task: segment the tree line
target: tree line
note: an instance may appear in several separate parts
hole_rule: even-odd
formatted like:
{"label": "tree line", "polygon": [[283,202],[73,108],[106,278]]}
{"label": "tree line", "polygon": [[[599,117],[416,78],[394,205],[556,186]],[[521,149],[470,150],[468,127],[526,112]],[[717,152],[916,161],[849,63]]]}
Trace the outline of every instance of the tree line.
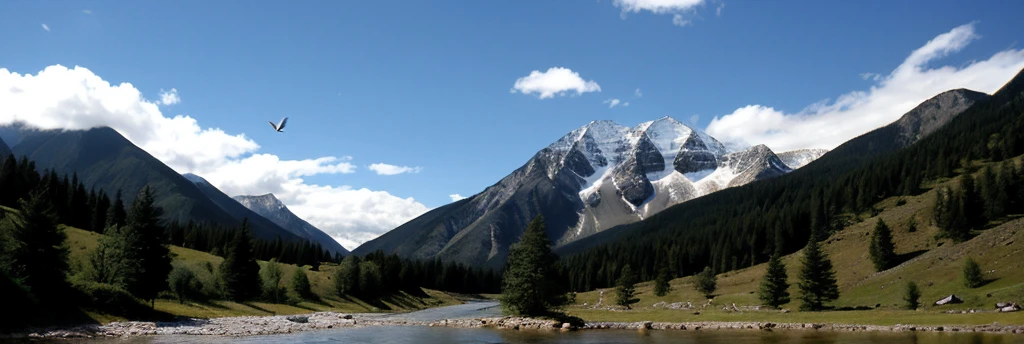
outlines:
{"label": "tree line", "polygon": [[850,149],[837,149],[817,161],[786,175],[720,191],[665,210],[645,220],[608,233],[599,233],[580,242],[594,243],[583,250],[569,251],[559,265],[571,289],[581,291],[614,286],[626,264],[642,280],[656,279],[663,261],[673,277],[693,275],[708,267],[719,273],[767,262],[775,251],[790,254],[804,247],[813,232],[824,237],[858,220],[859,214],[875,215],[874,204],[888,197],[919,194],[925,191],[923,183],[976,172],[977,161],[995,162],[999,166],[981,170],[978,178],[968,177],[955,188],[937,190],[946,207],[937,211],[936,225],[948,232],[951,238],[963,240],[974,230],[984,228],[989,219],[1024,211],[1024,178],[1020,164],[1011,159],[1024,153],[1024,78],[1017,77],[988,100],[976,103],[937,131],[906,148],[882,152],[874,156]]}

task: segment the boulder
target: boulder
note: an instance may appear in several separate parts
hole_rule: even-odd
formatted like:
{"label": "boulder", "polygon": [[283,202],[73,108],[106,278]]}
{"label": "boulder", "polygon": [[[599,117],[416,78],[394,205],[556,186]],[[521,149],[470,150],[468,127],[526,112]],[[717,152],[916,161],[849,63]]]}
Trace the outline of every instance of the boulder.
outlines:
{"label": "boulder", "polygon": [[289,316],[285,318],[291,322],[300,323],[308,323],[308,316]]}
{"label": "boulder", "polygon": [[963,300],[953,294],[952,294],[948,296],[935,302],[934,304],[937,305],[956,304],[963,303]]}

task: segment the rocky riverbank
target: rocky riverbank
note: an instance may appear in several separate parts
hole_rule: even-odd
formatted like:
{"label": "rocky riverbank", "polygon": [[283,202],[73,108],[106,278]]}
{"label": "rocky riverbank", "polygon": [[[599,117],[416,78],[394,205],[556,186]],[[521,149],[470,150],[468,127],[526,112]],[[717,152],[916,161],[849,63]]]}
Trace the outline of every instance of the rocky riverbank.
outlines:
{"label": "rocky riverbank", "polygon": [[764,331],[787,330],[840,331],[846,332],[863,331],[879,331],[883,332],[908,331],[1011,333],[1024,334],[1024,325],[1004,325],[1000,324],[937,326],[901,325],[889,326],[812,323],[734,322],[688,322],[678,323],[656,322],[590,322],[579,328],[553,320],[513,317],[497,317],[427,321],[414,321],[403,319],[400,315],[374,314],[349,314],[330,312],[319,312],[307,315],[257,317],[253,316],[206,319],[193,319],[177,322],[116,322],[104,325],[87,325],[70,328],[47,329],[12,335],[0,336],[0,338],[75,338],[120,337],[154,335],[195,335],[244,336],[282,334],[303,331],[376,326],[421,326],[463,328],[489,327],[510,330],[536,330],[559,331],[615,329],[624,330],[672,330],[695,331],[722,330],[753,330]]}

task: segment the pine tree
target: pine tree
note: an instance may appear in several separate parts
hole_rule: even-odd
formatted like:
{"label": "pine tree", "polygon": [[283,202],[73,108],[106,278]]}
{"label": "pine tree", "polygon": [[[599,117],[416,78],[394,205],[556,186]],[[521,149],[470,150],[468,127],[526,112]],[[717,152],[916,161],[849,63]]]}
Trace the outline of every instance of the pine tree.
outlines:
{"label": "pine tree", "polygon": [[308,300],[316,298],[314,297],[316,296],[312,293],[310,283],[306,274],[305,270],[301,267],[296,267],[292,280],[292,288],[299,297],[299,298]]}
{"label": "pine tree", "polygon": [[892,241],[892,234],[890,229],[880,217],[872,234],[869,250],[869,254],[876,271],[882,271],[889,268],[895,259],[894,245]]}
{"label": "pine tree", "polygon": [[360,295],[367,297],[373,297],[380,296],[381,292],[383,275],[378,264],[372,261],[365,261],[360,263],[359,272],[359,287]]}
{"label": "pine tree", "polygon": [[790,302],[790,295],[788,291],[789,285],[787,280],[788,276],[785,266],[781,260],[780,254],[777,251],[769,260],[765,274],[761,282],[759,292],[759,299],[766,305],[777,308],[782,305]]}
{"label": "pine tree", "polygon": [[717,288],[717,278],[711,267],[706,267],[703,271],[695,276],[694,286],[697,291],[703,294],[706,298],[710,299],[714,297],[714,293]]}
{"label": "pine tree", "polygon": [[246,301],[251,300],[260,294],[260,285],[259,266],[251,251],[251,241],[248,220],[244,219],[240,228],[235,233],[228,246],[224,261],[220,265],[220,273],[225,295],[229,299],[237,301]]}
{"label": "pine tree", "polygon": [[964,265],[963,272],[964,285],[969,288],[976,288],[982,285],[984,281],[982,275],[980,267],[971,257],[967,257]]}
{"label": "pine tree", "polygon": [[51,204],[45,197],[46,189],[31,192],[27,199],[18,200],[20,216],[10,215],[5,217],[0,225],[0,233],[4,238],[4,247],[0,247],[1,258],[0,267],[9,276],[20,282],[19,284],[28,288],[34,296],[42,300],[51,300],[62,297],[68,286],[66,279],[69,251],[65,242],[66,234],[59,226]]}
{"label": "pine tree", "polygon": [[663,265],[659,269],[657,276],[655,280],[654,289],[654,294],[659,297],[664,296],[671,290],[670,282],[671,276],[669,268],[667,262],[663,262]]}
{"label": "pine tree", "polygon": [[626,307],[627,309],[631,309],[630,305],[639,301],[638,299],[635,299],[635,285],[636,277],[628,263],[623,268],[617,281],[616,296],[617,294],[616,302],[618,305]]}
{"label": "pine tree", "polygon": [[972,229],[979,229],[986,224],[985,211],[986,207],[976,186],[976,182],[973,176],[969,173],[965,173],[960,177],[959,184],[959,192],[961,196],[962,214],[966,223],[968,231]]}
{"label": "pine tree", "polygon": [[125,210],[124,203],[121,196],[121,192],[122,191],[118,190],[113,204],[109,208],[108,212],[106,216],[107,220],[105,227],[110,227],[115,226],[119,227],[124,225],[126,220],[126,216]]}
{"label": "pine tree", "polygon": [[104,192],[100,192],[97,196],[96,202],[92,210],[92,215],[90,227],[90,230],[96,232],[101,233],[104,231],[107,221],[107,214],[110,208],[110,201]]}
{"label": "pine tree", "polygon": [[907,284],[905,289],[904,300],[906,303],[906,308],[910,310],[916,310],[920,305],[919,300],[921,293],[917,285],[914,281],[909,281]]}
{"label": "pine tree", "polygon": [[133,284],[128,285],[128,291],[141,299],[154,301],[159,292],[165,290],[167,286],[165,282],[172,268],[169,248],[165,242],[164,236],[165,232],[159,221],[161,210],[155,207],[152,194],[148,186],[142,189],[134,201],[126,219],[126,224],[122,231],[136,232],[133,236],[138,240],[131,244],[132,249],[138,251],[136,258],[141,269],[138,273],[138,277]]}
{"label": "pine tree", "polygon": [[502,306],[506,312],[516,315],[538,315],[546,313],[552,308],[561,306],[566,302],[558,280],[556,263],[558,258],[550,249],[550,242],[547,236],[543,216],[539,215],[530,222],[520,241],[510,248],[506,263],[506,268],[502,278]]}
{"label": "pine tree", "polygon": [[827,255],[821,248],[813,235],[804,250],[802,263],[801,276],[798,286],[802,293],[801,298],[801,310],[816,311],[825,309],[827,303],[838,299],[839,292],[835,275],[832,264]]}

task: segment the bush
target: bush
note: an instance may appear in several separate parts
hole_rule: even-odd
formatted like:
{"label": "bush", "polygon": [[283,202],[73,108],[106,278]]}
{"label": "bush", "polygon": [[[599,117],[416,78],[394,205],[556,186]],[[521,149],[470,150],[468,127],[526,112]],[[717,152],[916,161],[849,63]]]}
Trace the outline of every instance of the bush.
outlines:
{"label": "bush", "polygon": [[971,258],[967,257],[964,267],[963,274],[964,282],[966,287],[971,288],[976,288],[982,285],[983,283],[982,273],[979,265]]}
{"label": "bush", "polygon": [[187,267],[180,265],[175,265],[169,275],[168,280],[169,289],[174,295],[178,299],[179,303],[184,304],[184,299],[195,299],[202,294],[203,287],[192,270]]}
{"label": "bush", "polygon": [[696,276],[694,286],[697,291],[703,294],[706,298],[710,299],[714,297],[713,295],[717,288],[717,280],[716,276],[710,267],[706,267],[703,271]]}
{"label": "bush", "polygon": [[904,298],[904,301],[906,301],[906,308],[912,310],[917,309],[920,305],[919,300],[921,293],[918,287],[915,282],[909,281],[906,286]]}
{"label": "bush", "polygon": [[281,303],[285,298],[285,289],[279,286],[282,278],[282,272],[275,260],[270,260],[260,271],[260,276],[262,280],[263,288],[263,295],[266,300],[277,303]]}
{"label": "bush", "polygon": [[310,283],[306,274],[302,267],[298,267],[295,271],[292,280],[292,288],[295,292],[298,297],[302,299],[315,299],[315,295],[312,293]]}
{"label": "bush", "polygon": [[113,285],[83,280],[72,280],[72,286],[82,294],[78,299],[81,300],[83,306],[89,309],[103,313],[125,317],[136,316],[149,313],[149,307],[141,302],[129,293],[123,289]]}

